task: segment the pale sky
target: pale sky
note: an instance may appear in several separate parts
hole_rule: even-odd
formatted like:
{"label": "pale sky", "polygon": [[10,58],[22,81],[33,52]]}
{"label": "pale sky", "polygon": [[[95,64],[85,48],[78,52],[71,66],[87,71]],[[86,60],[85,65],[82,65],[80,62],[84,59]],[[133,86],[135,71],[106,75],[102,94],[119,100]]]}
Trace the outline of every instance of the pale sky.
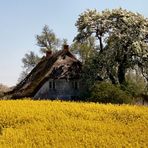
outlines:
{"label": "pale sky", "polygon": [[22,70],[22,64],[21,60],[26,52],[33,50],[32,51],[38,52],[39,48],[36,46],[35,35],[40,34],[44,25],[47,24],[49,28],[53,30],[58,37],[62,39],[64,38],[68,39],[68,42],[71,43],[73,39],[77,32],[75,25],[77,19],[79,15],[87,9],[96,9],[99,11],[101,11],[108,8],[108,9],[117,8],[121,7],[131,11],[140,13],[146,17],[148,17],[148,0],[0,0],[0,82],[6,85],[11,86],[15,85]]}

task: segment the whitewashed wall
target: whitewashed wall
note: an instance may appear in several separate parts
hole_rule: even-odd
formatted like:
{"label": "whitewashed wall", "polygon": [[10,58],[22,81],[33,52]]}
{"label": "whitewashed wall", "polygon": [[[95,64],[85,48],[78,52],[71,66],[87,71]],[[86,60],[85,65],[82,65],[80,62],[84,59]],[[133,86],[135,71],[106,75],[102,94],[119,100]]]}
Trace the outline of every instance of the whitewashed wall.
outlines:
{"label": "whitewashed wall", "polygon": [[[60,98],[63,99],[67,100],[78,96],[79,96],[79,93],[80,95],[82,89],[82,85],[81,85],[79,80],[69,80],[63,79],[55,80],[49,79],[51,80],[46,81],[44,84],[35,95],[34,98],[37,99],[53,99],[51,98],[57,99],[55,98],[60,99]],[[53,89],[49,88],[49,83],[54,81],[55,83],[55,89]],[[77,82],[78,84],[78,89],[75,89],[74,87],[74,83]]]}

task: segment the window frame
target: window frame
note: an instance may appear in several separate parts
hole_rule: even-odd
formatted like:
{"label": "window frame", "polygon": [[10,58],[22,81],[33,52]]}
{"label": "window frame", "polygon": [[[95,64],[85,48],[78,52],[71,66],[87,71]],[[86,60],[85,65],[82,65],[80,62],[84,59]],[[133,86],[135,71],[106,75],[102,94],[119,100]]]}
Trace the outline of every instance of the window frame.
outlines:
{"label": "window frame", "polygon": [[55,90],[56,88],[56,83],[53,79],[53,81],[49,81],[49,89],[51,90]]}
{"label": "window frame", "polygon": [[74,90],[78,90],[79,88],[79,82],[77,81],[73,81],[72,83],[72,87]]}

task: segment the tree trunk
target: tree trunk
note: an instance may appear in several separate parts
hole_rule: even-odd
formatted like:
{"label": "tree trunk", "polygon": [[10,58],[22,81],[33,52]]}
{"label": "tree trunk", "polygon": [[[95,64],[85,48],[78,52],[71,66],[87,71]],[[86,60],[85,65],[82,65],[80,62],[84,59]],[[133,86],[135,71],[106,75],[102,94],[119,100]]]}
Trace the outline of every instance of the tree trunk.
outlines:
{"label": "tree trunk", "polygon": [[110,72],[109,77],[112,82],[112,84],[117,84],[117,83],[113,75],[112,75]]}
{"label": "tree trunk", "polygon": [[103,50],[103,48],[102,37],[100,37],[102,36],[98,37],[100,46],[100,52],[104,51]]}
{"label": "tree trunk", "polygon": [[117,84],[116,80],[112,74],[109,70],[109,68],[107,68],[107,73],[112,83],[113,84]]}
{"label": "tree trunk", "polygon": [[118,68],[118,79],[120,84],[123,84],[125,81],[125,75],[126,71],[125,67],[123,63],[121,63]]}

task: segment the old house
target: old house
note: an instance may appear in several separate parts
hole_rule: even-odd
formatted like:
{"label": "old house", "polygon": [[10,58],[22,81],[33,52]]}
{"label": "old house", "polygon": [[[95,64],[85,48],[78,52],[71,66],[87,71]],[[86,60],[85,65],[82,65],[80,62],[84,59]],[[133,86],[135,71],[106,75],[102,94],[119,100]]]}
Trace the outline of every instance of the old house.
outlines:
{"label": "old house", "polygon": [[65,45],[63,49],[55,53],[50,52],[46,53],[46,56],[41,59],[41,60],[36,66],[28,75],[25,79],[18,84],[10,93],[11,95],[12,93],[12,98],[16,98],[31,97],[37,99],[54,99],[58,98],[63,99],[77,99],[83,90],[83,86],[80,79],[81,71],[81,63],[69,50],[68,45]]}

